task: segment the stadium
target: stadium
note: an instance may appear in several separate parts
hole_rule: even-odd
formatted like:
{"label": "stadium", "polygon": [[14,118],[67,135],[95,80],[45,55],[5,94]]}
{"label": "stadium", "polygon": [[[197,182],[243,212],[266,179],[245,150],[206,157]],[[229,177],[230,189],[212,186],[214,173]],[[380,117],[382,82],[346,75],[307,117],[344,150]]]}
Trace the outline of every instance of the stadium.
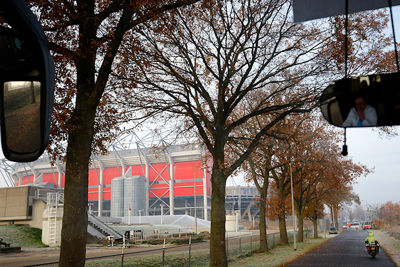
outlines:
{"label": "stadium", "polygon": [[[89,170],[89,180],[88,193],[89,209],[92,214],[101,217],[151,216],[156,215],[187,215],[209,220],[211,205],[211,173],[212,159],[206,156],[206,149],[198,144],[169,144],[160,134],[152,132],[140,137],[135,133],[126,136],[114,142],[111,146],[107,155],[92,155]],[[4,179],[8,186],[16,186],[31,185],[62,189],[65,184],[65,166],[63,162],[50,163],[49,157],[45,155],[35,162],[10,164],[6,161],[0,162],[0,170]],[[242,219],[254,220],[254,216],[258,216],[258,210],[256,206],[257,191],[255,187],[243,186],[226,187],[226,206],[227,214],[239,211]]]}
{"label": "stadium", "polygon": [[[193,215],[196,207],[197,216],[201,218],[208,218],[211,192],[210,174],[211,160],[205,160],[205,149],[198,144],[174,145],[166,146],[165,139],[153,134],[139,138],[135,133],[119,140],[112,145],[109,154],[102,156],[92,155],[89,171],[89,186],[88,193],[89,209],[98,216],[109,216],[113,213],[126,216],[128,211],[132,216],[139,215],[159,215],[162,208],[164,214],[175,215],[184,214]],[[21,163],[10,165],[3,162],[2,171],[8,182],[12,186],[18,186],[31,184],[57,188],[64,188],[65,182],[65,168],[63,163],[57,162],[52,166],[48,157],[45,156],[32,163]],[[111,182],[120,180],[133,181],[133,183],[126,183],[130,190],[124,189],[128,194],[124,197],[117,193],[122,190],[119,182]],[[126,213],[120,214],[121,207],[118,203],[126,202],[129,197],[133,203],[123,209]],[[145,181],[139,187],[137,181]],[[140,201],[139,196],[144,196],[144,201]],[[113,186],[116,193],[112,194]],[[116,201],[112,202],[112,196]]]}

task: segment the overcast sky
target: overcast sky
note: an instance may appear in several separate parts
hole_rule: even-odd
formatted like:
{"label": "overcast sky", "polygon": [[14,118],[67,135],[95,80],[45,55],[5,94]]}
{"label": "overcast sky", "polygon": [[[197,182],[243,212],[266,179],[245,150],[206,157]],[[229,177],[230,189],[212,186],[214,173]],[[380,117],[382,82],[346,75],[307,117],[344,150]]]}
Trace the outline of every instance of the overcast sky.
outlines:
{"label": "overcast sky", "polygon": [[[377,203],[382,203],[386,201],[393,201],[400,202],[400,136],[389,138],[385,136],[381,137],[376,129],[367,128],[369,129],[348,129],[347,140],[349,155],[355,162],[359,162],[366,165],[370,168],[374,168],[374,172],[366,177],[362,177],[358,179],[358,183],[354,184],[354,191],[358,193],[362,201],[370,204]],[[395,7],[394,10],[396,35],[398,43],[400,40],[400,7]],[[228,181],[228,185],[242,184],[241,179],[237,178]],[[0,187],[6,186],[2,177],[0,175]],[[395,128],[400,132],[400,127]],[[0,157],[3,157],[1,151]]]}
{"label": "overcast sky", "polygon": [[[400,202],[400,136],[390,138],[380,135],[376,129],[369,128],[365,129],[347,129],[347,142],[349,155],[355,162],[359,162],[366,165],[370,168],[374,168],[374,172],[365,177],[358,178],[358,183],[354,185],[354,191],[359,194],[361,200],[370,204],[375,203],[382,203],[388,201],[393,201]],[[396,126],[397,131],[400,131],[400,127]]]}

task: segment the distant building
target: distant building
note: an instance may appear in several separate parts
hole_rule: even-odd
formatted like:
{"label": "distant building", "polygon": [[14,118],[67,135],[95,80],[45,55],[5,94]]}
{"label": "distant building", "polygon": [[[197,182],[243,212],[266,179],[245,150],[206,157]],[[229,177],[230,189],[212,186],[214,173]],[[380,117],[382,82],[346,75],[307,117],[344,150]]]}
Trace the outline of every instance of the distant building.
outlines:
{"label": "distant building", "polygon": [[[122,145],[122,141],[118,141],[117,145],[113,145],[107,155],[97,156],[93,155],[89,169],[88,207],[92,214],[99,216],[109,216],[122,217],[130,215],[135,216],[141,215],[143,216],[160,215],[162,210],[164,215],[188,215],[209,220],[211,207],[211,179],[212,159],[206,159],[205,149],[198,144],[176,145],[164,146],[162,142],[149,144],[140,139],[135,135],[136,139],[131,136],[123,140],[130,139],[127,145]],[[12,186],[41,185],[57,189],[63,189],[65,184],[65,165],[57,161],[53,166],[47,157],[43,157],[36,161],[31,163],[4,164],[0,167],[4,177],[5,172]],[[242,186],[226,187],[226,204],[227,214],[231,214],[233,210],[240,210],[240,217],[250,219],[258,214],[257,206],[255,201],[258,195],[256,187]],[[155,140],[153,135],[150,139]]]}
{"label": "distant building", "polygon": [[[210,159],[206,164],[207,168],[203,168],[203,158],[204,152],[201,146],[196,144],[188,145],[175,145],[164,148],[147,148],[120,150],[115,150],[107,155],[93,157],[89,170],[89,182],[88,195],[89,207],[93,214],[104,216],[110,216],[112,212],[112,190],[114,193],[113,197],[124,200],[124,191],[125,198],[140,194],[144,196],[145,200],[141,206],[136,206],[131,215],[139,215],[139,211],[143,215],[160,215],[162,204],[164,214],[192,214],[195,206],[199,217],[203,218],[209,214],[210,206],[211,186]],[[42,158],[30,164],[18,163],[13,165],[11,176],[16,186],[46,184],[51,185],[55,188],[64,188],[65,182],[65,168],[63,164],[57,163],[53,167],[47,158]],[[143,177],[142,188],[128,183],[135,177]],[[121,183],[115,181],[121,181],[125,184],[121,187]],[[196,205],[194,205],[194,196],[196,196]],[[120,205],[114,207],[121,209]],[[128,206],[123,210],[129,210]]]}
{"label": "distant building", "polygon": [[0,224],[13,224],[28,225],[37,228],[42,228],[42,219],[43,213],[46,208],[46,203],[47,193],[52,192],[62,192],[63,190],[39,186],[25,185],[27,186],[10,187],[0,188]]}

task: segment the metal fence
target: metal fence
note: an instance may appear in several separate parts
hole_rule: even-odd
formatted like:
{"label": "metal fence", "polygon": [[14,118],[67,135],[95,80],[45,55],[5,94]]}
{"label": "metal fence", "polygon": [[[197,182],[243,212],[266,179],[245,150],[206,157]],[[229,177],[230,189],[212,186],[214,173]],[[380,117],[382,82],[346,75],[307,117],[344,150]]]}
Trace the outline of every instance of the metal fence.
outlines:
{"label": "metal fence", "polygon": [[[90,267],[105,266],[190,266],[208,266],[209,254],[209,249],[208,244],[204,242],[198,243],[192,243],[190,238],[188,244],[178,245],[165,245],[161,248],[145,249],[138,251],[127,251],[121,246],[121,252],[111,255],[92,257],[86,258],[86,266]],[[226,238],[226,250],[228,262],[242,256],[250,255],[259,249],[259,235],[254,235],[251,234]],[[280,243],[280,238],[279,233],[271,233],[267,235],[268,248],[272,248]],[[32,266],[57,266],[58,262],[43,263],[45,264],[29,265]],[[289,243],[293,243],[293,232],[288,232]],[[307,238],[311,235],[311,231],[305,231],[304,237]]]}

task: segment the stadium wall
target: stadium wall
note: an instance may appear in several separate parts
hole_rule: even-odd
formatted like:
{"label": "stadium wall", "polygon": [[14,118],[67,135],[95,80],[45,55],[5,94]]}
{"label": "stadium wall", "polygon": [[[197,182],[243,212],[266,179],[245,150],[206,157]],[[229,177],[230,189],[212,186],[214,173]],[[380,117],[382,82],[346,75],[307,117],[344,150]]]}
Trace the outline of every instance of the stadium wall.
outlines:
{"label": "stadium wall", "polygon": [[[194,195],[198,196],[198,201],[202,199],[203,209],[202,214],[206,219],[209,208],[209,199],[211,195],[211,172],[212,160],[210,159],[203,163],[204,155],[204,151],[197,145],[193,145],[188,147],[180,146],[175,146],[170,149],[170,152],[157,155],[153,152],[141,153],[137,150],[120,151],[114,155],[109,155],[94,159],[89,169],[88,178],[89,179],[88,198],[92,210],[103,216],[109,214],[111,195],[111,181],[115,178],[119,177],[142,176],[146,177],[148,182],[146,208],[145,214],[149,216],[150,202],[152,206],[159,205],[157,202],[168,204],[167,210],[171,216],[174,214],[174,199],[185,199],[189,200],[193,199]],[[50,163],[42,160],[42,162],[27,166],[18,165],[12,176],[17,186],[32,184],[45,184],[48,186],[56,188],[64,188],[65,184],[65,174],[63,170],[63,166],[59,164],[55,167],[51,166]],[[141,164],[128,164],[131,162],[138,162]],[[114,156],[118,154],[122,156]]]}

